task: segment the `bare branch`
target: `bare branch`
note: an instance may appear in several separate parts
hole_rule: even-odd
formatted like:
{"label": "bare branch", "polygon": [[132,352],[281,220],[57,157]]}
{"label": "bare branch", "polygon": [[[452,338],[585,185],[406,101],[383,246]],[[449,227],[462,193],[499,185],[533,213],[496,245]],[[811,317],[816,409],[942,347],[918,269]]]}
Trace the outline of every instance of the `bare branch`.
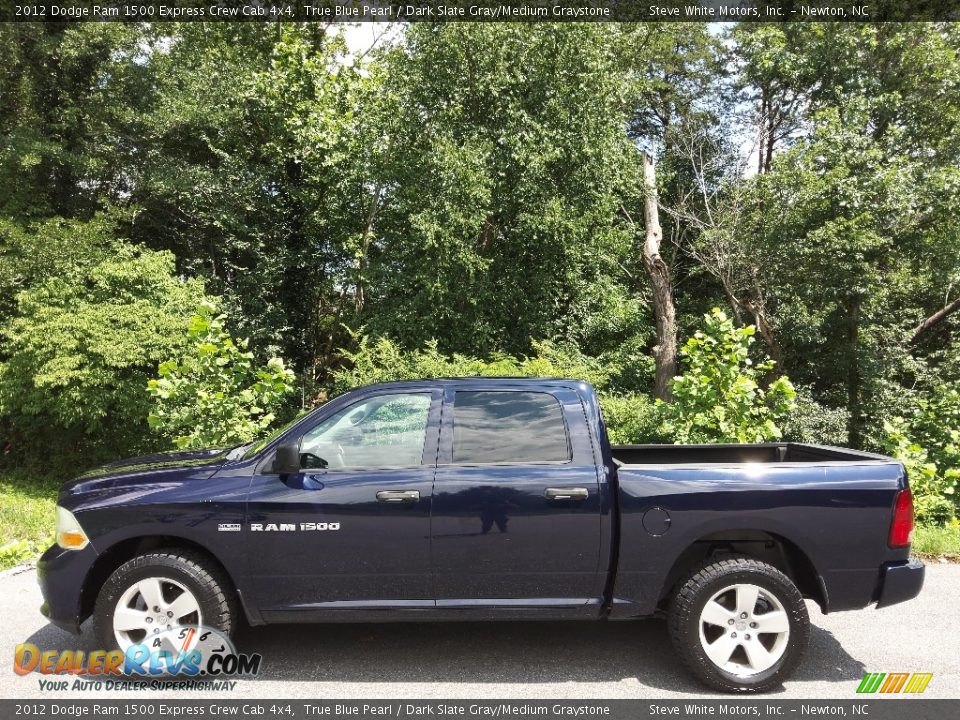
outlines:
{"label": "bare branch", "polygon": [[940,323],[952,314],[960,310],[960,296],[922,321],[914,330],[909,341],[910,344],[914,344],[926,333],[931,329]]}

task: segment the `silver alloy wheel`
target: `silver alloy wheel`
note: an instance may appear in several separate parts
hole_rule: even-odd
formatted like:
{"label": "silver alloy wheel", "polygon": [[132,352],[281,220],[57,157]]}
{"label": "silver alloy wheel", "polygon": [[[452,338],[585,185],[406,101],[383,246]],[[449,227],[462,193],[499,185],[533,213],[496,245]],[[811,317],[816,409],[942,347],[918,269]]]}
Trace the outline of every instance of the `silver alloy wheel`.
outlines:
{"label": "silver alloy wheel", "polygon": [[[122,595],[118,601],[113,614],[113,630],[119,648],[124,651],[133,645],[147,642],[149,637],[180,625],[202,625],[202,618],[198,601],[191,591],[180,582],[164,577],[148,577],[134,583]],[[161,641],[162,649],[178,651],[170,642],[168,633]]]}
{"label": "silver alloy wheel", "polygon": [[780,660],[788,646],[790,631],[789,617],[782,603],[773,593],[756,585],[747,583],[728,586],[713,595],[704,606],[700,614],[699,635],[702,648],[711,662],[720,669],[738,677],[745,678],[768,670]]}

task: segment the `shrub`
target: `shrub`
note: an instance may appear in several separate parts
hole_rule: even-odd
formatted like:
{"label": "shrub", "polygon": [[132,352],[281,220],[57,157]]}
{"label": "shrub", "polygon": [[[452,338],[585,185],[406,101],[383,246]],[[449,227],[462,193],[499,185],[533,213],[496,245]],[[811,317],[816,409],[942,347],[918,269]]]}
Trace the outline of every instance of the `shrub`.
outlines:
{"label": "shrub", "polygon": [[352,366],[335,374],[335,391],[339,393],[368,383],[407,379],[450,377],[507,376],[530,377],[559,377],[583,380],[592,383],[598,391],[605,420],[612,442],[622,444],[657,441],[663,438],[658,432],[660,412],[651,399],[641,394],[613,394],[607,388],[611,371],[597,360],[585,356],[573,345],[539,341],[532,342],[535,355],[519,358],[507,355],[495,355],[486,360],[457,354],[446,356],[438,350],[436,342],[430,342],[423,350],[407,351],[388,338],[359,337],[357,351],[343,351]]}
{"label": "shrub", "polygon": [[600,403],[611,444],[632,444],[668,442],[661,428],[662,418],[661,406],[657,405],[650,397],[636,393],[617,394],[600,393]]}
{"label": "shrub", "polygon": [[901,418],[896,418],[884,424],[888,435],[886,449],[891,455],[902,462],[907,472],[914,499],[915,515],[919,523],[936,524],[943,524],[951,520],[955,513],[954,501],[958,478],[955,468],[944,472],[936,463],[931,461],[927,450],[911,438],[908,424]]}
{"label": "shrub", "polygon": [[[573,345],[539,341],[533,342],[534,355],[524,358],[498,354],[486,359],[440,353],[434,341],[421,350],[407,351],[390,339],[359,336],[356,351],[343,351],[351,366],[334,374],[334,389],[338,393],[369,383],[422,378],[492,376],[561,377],[585,380],[596,387],[611,442],[621,444],[670,441],[685,442],[731,441],[750,442],[781,436],[778,422],[792,409],[793,389],[786,377],[776,380],[766,391],[759,387],[757,377],[773,368],[772,361],[753,367],[747,353],[754,332],[751,327],[738,329],[718,310],[707,316],[707,328],[690,339],[682,354],[691,374],[695,373],[699,386],[685,376],[674,380],[679,402],[672,405],[659,404],[641,393],[612,391],[610,381],[620,370],[584,355]],[[715,422],[715,429],[700,423]],[[707,405],[708,397],[717,400]]]}
{"label": "shrub", "polygon": [[794,408],[782,422],[783,439],[795,442],[834,445],[845,445],[848,438],[847,429],[850,412],[843,408],[833,408],[822,404],[815,400],[810,390],[805,387],[796,387],[796,396],[794,402]]}
{"label": "shrub", "polygon": [[350,366],[334,373],[334,390],[338,393],[367,384],[407,379],[486,376],[563,377],[584,380],[600,388],[606,384],[608,375],[596,360],[586,357],[573,345],[559,345],[546,341],[533,341],[534,356],[520,358],[496,353],[488,359],[473,358],[459,354],[445,355],[439,351],[436,341],[429,342],[424,349],[409,351],[387,338],[372,338],[358,335],[357,349],[342,351]]}
{"label": "shrub", "polygon": [[114,256],[115,238],[115,223],[110,217],[100,215],[88,221],[54,218],[27,228],[0,217],[0,322],[5,323],[17,313],[17,295],[52,277],[82,282],[92,267]]}
{"label": "shrub", "polygon": [[738,442],[744,443],[774,440],[782,437],[781,424],[794,408],[795,390],[787,377],[780,376],[764,388],[760,380],[774,368],[773,360],[766,360],[754,365],[749,353],[755,331],[753,325],[737,328],[724,312],[716,308],[704,316],[704,327],[695,333],[679,351],[684,372],[672,381],[673,402],[662,404],[665,431],[678,443]]}
{"label": "shrub", "polygon": [[941,524],[956,518],[960,501],[957,490],[960,483],[960,388],[955,384],[941,384],[923,395],[903,416],[895,417],[883,425],[886,435],[885,449],[905,465],[914,495],[917,518],[921,522]]}
{"label": "shrub", "polygon": [[14,313],[0,329],[3,351],[0,361],[0,419],[4,423],[8,454],[19,459],[41,459],[46,466],[61,456],[73,471],[79,464],[142,448],[148,403],[142,389],[159,361],[173,353],[184,342],[183,326],[204,295],[202,283],[177,279],[172,254],[147,250],[98,235],[96,242],[77,245],[75,255],[57,260],[62,266],[57,273],[31,279],[31,284],[16,295]]}
{"label": "shrub", "polygon": [[256,367],[247,340],[234,340],[224,329],[224,317],[215,315],[215,305],[205,301],[189,322],[187,350],[178,358],[159,363],[158,377],[147,382],[148,393],[153,399],[153,407],[148,416],[150,427],[171,438],[176,447],[183,449],[237,445],[254,439],[266,431],[276,418],[276,412],[293,388],[294,376],[279,357],[271,357],[263,367]]}
{"label": "shrub", "polygon": [[7,542],[0,546],[0,568],[6,568],[11,567],[30,559],[36,555],[35,549],[31,543],[25,540],[18,540],[14,539]]}

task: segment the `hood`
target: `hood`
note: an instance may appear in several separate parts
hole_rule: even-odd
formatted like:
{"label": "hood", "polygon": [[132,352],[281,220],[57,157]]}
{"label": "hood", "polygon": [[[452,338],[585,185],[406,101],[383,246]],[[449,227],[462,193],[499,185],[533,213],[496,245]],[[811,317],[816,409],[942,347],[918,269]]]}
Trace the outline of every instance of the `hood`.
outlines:
{"label": "hood", "polygon": [[90,470],[77,477],[75,482],[80,482],[174,470],[192,471],[207,468],[212,472],[226,461],[229,447],[185,451],[172,451],[123,459]]}

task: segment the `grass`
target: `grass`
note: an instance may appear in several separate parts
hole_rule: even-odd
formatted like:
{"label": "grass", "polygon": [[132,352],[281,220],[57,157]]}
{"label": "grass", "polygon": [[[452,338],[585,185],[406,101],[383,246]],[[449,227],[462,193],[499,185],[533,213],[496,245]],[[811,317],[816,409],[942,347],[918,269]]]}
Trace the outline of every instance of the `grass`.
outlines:
{"label": "grass", "polygon": [[944,526],[931,526],[917,525],[914,531],[912,550],[916,555],[927,558],[943,558],[955,561],[960,561],[960,525],[955,524]]}
{"label": "grass", "polygon": [[55,517],[55,503],[60,481],[34,476],[22,471],[5,471],[0,471],[0,571],[34,558],[53,542]]}

